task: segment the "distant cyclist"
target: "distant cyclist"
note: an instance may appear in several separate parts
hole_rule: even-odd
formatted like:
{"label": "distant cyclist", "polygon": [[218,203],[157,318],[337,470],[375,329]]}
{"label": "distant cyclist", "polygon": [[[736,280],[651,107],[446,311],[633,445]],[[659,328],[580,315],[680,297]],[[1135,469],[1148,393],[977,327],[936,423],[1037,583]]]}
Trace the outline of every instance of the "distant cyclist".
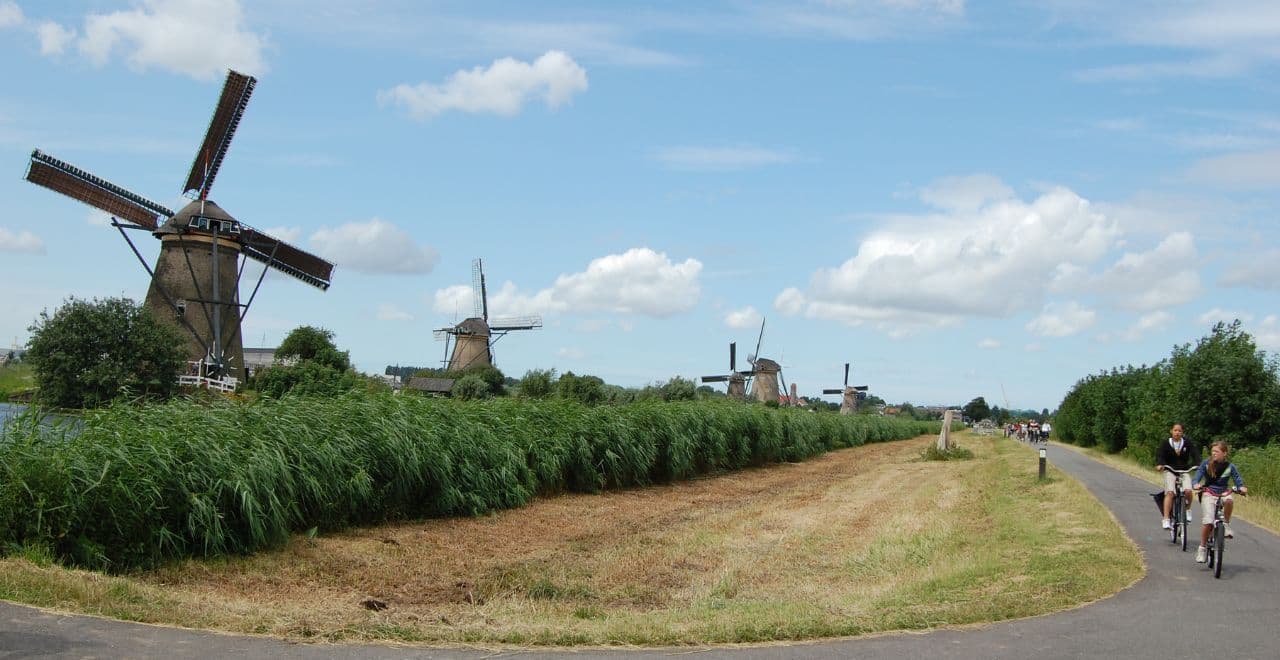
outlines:
{"label": "distant cyclist", "polygon": [[[1171,529],[1171,514],[1173,499],[1176,492],[1181,491],[1185,499],[1184,509],[1187,522],[1191,521],[1191,490],[1193,481],[1189,472],[1199,461],[1200,457],[1199,451],[1191,440],[1184,438],[1182,425],[1175,423],[1171,429],[1169,438],[1158,447],[1156,454],[1156,471],[1164,471],[1165,481],[1162,528]],[[1165,468],[1171,468],[1185,473],[1179,475]]]}
{"label": "distant cyclist", "polygon": [[1229,447],[1225,441],[1217,440],[1211,444],[1210,458],[1199,464],[1192,482],[1196,490],[1203,490],[1202,499],[1202,537],[1196,556],[1196,561],[1202,563],[1207,561],[1207,545],[1213,526],[1214,513],[1218,499],[1223,499],[1224,534],[1226,538],[1233,538],[1233,533],[1229,525],[1233,506],[1232,492],[1231,488],[1232,482],[1239,492],[1247,494],[1248,490],[1237,467],[1228,461]]}

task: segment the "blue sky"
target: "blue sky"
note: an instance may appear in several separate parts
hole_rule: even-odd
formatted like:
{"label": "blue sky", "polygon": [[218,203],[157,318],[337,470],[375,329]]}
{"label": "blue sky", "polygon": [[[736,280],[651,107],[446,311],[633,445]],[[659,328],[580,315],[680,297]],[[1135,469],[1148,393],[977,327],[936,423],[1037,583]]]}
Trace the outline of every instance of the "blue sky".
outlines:
{"label": "blue sky", "polygon": [[[1054,408],[1077,379],[1117,365],[1154,363],[1224,320],[1240,318],[1264,350],[1280,350],[1277,290],[1280,286],[1280,2],[861,0],[606,3],[522,2],[111,0],[80,2],[0,0],[0,163],[9,163],[0,182],[0,344],[24,343],[32,319],[68,297],[145,296],[147,277],[124,241],[93,209],[22,180],[34,147],[173,208],[229,67],[257,76],[259,82],[210,197],[241,220],[331,259],[338,265],[329,292],[269,275],[244,324],[246,346],[273,345],[298,324],[327,327],[361,370],[380,373],[388,363],[439,366],[444,348],[430,332],[470,315],[470,261],[484,258],[492,316],[541,314],[544,328],[507,335],[495,346],[498,366],[516,378],[532,367],[593,374],[625,386],[724,372],[729,341],[737,341],[741,369],[767,316],[761,355],[778,361],[803,395],[839,385],[843,362],[853,363],[853,380],[892,403],[962,404],[977,396],[1017,408]],[[159,243],[139,233],[144,256],[154,261]]]}

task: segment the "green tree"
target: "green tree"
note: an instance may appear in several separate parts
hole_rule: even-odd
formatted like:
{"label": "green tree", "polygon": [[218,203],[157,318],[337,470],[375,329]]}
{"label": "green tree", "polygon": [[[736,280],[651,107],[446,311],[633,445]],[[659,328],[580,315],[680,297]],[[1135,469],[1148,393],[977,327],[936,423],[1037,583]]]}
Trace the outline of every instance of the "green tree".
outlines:
{"label": "green tree", "polygon": [[275,352],[276,360],[286,362],[260,370],[253,375],[248,386],[264,395],[279,398],[290,392],[296,395],[316,395],[333,396],[359,387],[370,386],[365,379],[351,369],[348,353],[338,349],[334,342],[334,335],[331,331],[311,326],[300,326],[289,333]]}
{"label": "green tree", "polygon": [[294,359],[300,361],[310,360],[333,368],[339,371],[344,371],[350,368],[349,354],[339,350],[334,343],[334,333],[330,330],[308,326],[300,326],[289,333],[274,353],[277,360]]}
{"label": "green tree", "polygon": [[567,371],[557,380],[556,389],[557,397],[576,400],[585,404],[592,405],[600,403],[605,399],[606,394],[604,381],[598,377],[587,375],[578,376],[571,371]]}
{"label": "green tree", "polygon": [[1280,386],[1277,382],[1277,366],[1258,350],[1252,337],[1241,329],[1241,322],[1236,320],[1230,324],[1216,323],[1209,335],[1200,339],[1193,349],[1189,344],[1176,347],[1170,360],[1171,395],[1176,407],[1175,416],[1187,429],[1189,435],[1202,444],[1216,438],[1224,438],[1234,447],[1265,444],[1273,437],[1280,418]]}
{"label": "green tree", "polygon": [[991,418],[991,410],[984,397],[979,396],[972,400],[962,408],[962,414],[972,420],[976,421]]}
{"label": "green tree", "polygon": [[527,371],[519,383],[518,392],[521,397],[536,398],[544,398],[554,393],[556,374],[554,369],[535,369]]}
{"label": "green tree", "polygon": [[177,390],[177,375],[186,361],[183,338],[177,329],[154,318],[150,311],[127,298],[110,298],[87,301],[71,297],[51,316],[44,310],[28,330],[32,333],[25,358],[33,367],[39,387],[39,399],[51,405],[70,408],[91,407],[104,404],[126,392],[167,398]]}
{"label": "green tree", "polygon": [[665,401],[673,401],[694,400],[696,397],[696,392],[697,386],[693,381],[679,376],[675,376],[659,387],[660,396]]}

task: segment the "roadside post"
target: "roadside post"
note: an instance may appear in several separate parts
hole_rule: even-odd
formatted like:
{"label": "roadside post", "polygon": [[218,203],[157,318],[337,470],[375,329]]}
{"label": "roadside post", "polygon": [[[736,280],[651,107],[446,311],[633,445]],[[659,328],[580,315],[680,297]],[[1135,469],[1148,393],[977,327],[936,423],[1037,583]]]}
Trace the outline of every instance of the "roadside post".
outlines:
{"label": "roadside post", "polygon": [[1042,446],[1038,451],[1039,457],[1039,468],[1038,479],[1042,481],[1046,478],[1047,448]]}

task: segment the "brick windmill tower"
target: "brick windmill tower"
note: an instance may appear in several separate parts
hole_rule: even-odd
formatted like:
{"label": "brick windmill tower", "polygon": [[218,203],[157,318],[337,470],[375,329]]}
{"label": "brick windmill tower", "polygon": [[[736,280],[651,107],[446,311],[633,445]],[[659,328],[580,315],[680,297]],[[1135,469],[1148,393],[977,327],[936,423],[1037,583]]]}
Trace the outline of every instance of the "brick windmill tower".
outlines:
{"label": "brick windmill tower", "polygon": [[[32,153],[26,179],[111,214],[111,222],[132,249],[151,279],[144,305],[160,319],[178,326],[187,337],[186,347],[200,379],[232,383],[245,377],[241,325],[269,267],[323,290],[329,287],[334,264],[238,221],[207,197],[257,80],[230,70],[202,145],[197,152],[182,191],[194,200],[176,212],[123,188],[37,150]],[[124,230],[147,230],[162,243],[153,269]],[[239,287],[245,261],[241,257],[266,264],[247,302],[241,302]]]}

